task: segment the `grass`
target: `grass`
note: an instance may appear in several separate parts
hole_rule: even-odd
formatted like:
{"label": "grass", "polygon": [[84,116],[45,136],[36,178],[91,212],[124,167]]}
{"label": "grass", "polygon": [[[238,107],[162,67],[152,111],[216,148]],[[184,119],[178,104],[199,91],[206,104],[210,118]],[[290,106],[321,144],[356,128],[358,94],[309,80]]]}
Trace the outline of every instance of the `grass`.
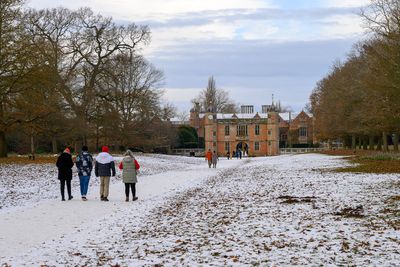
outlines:
{"label": "grass", "polygon": [[50,163],[51,164],[55,164],[57,159],[57,157],[56,156],[46,155],[36,155],[36,156],[35,160],[29,159],[29,157],[27,156],[23,156],[11,155],[5,158],[0,158],[0,164],[46,164]]}
{"label": "grass", "polygon": [[353,156],[348,159],[355,165],[336,169],[335,171],[340,172],[346,172],[369,173],[400,173],[400,153],[392,153],[394,152],[387,153],[375,151],[353,150],[337,150],[333,151],[328,151],[324,154],[334,155]]}

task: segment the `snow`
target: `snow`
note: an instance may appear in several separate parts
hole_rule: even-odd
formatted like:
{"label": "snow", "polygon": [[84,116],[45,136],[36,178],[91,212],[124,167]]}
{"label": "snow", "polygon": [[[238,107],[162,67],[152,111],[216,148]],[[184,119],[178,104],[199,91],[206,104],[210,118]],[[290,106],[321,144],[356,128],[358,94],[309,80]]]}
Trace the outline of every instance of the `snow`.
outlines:
{"label": "snow", "polygon": [[253,119],[258,114],[259,117],[264,119],[268,118],[268,114],[258,113],[238,113],[232,114],[218,113],[217,115],[217,119],[236,119],[234,118],[243,119]]}
{"label": "snow", "polygon": [[[58,183],[53,165],[34,166],[0,165],[0,200],[0,264],[10,264],[14,266],[37,266],[43,264],[50,266],[106,266],[118,264],[122,266],[153,266],[157,264],[168,266],[228,265],[279,266],[314,265],[395,266],[400,265],[400,232],[392,223],[398,220],[399,201],[388,201],[399,194],[399,175],[336,173],[330,169],[348,164],[343,158],[315,154],[287,155],[265,158],[248,158],[241,160],[228,160],[221,158],[216,169],[209,169],[204,159],[172,156],[142,155],[136,156],[142,168],[137,189],[139,200],[135,202],[125,202],[123,186],[118,173],[111,187],[109,202],[98,201],[98,180],[92,176],[89,192],[89,201],[83,202],[79,199],[77,178],[74,178],[74,200],[60,202]],[[346,209],[358,212],[347,217]]]}

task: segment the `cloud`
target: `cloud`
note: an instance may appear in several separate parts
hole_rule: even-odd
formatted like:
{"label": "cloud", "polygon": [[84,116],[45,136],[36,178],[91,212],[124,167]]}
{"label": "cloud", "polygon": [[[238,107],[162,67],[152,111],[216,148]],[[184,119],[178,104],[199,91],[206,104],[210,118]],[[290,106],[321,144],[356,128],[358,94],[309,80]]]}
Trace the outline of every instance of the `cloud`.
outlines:
{"label": "cloud", "polygon": [[331,64],[337,58],[344,58],[354,42],[359,39],[364,30],[360,26],[361,20],[357,15],[361,6],[367,4],[370,0],[295,0],[167,0],[115,0],[111,5],[109,0],[31,0],[30,6],[38,8],[63,6],[73,9],[83,6],[89,6],[95,11],[107,16],[113,16],[118,23],[128,23],[132,22],[149,25],[152,31],[152,43],[143,51],[153,64],[164,71],[166,78],[166,98],[184,109],[190,108],[190,99],[205,87],[209,76],[214,75],[217,80],[217,85],[229,91],[232,97],[238,102],[260,106],[270,102],[272,92],[285,105],[290,104],[296,110],[301,109],[307,101],[310,93],[316,82],[328,72]]}
{"label": "cloud", "polygon": [[342,0],[324,0],[324,5],[327,7],[360,7],[368,5],[370,2],[370,0],[348,0],[344,1]]}
{"label": "cloud", "polygon": [[149,19],[157,21],[162,21],[180,14],[191,12],[198,12],[210,10],[237,9],[252,9],[263,8],[271,6],[268,0],[220,0],[216,1],[212,0],[148,0],[144,1],[140,0],[114,0],[111,5],[110,0],[71,0],[67,1],[61,0],[31,0],[29,4],[30,6],[39,8],[63,6],[75,9],[83,6],[87,6],[98,12],[112,16],[117,19],[123,19],[127,20],[140,21]]}
{"label": "cloud", "polygon": [[[200,43],[172,48],[163,52],[164,57],[160,57],[156,54],[150,59],[157,66],[165,70],[168,100],[178,104],[180,109],[190,109],[190,100],[197,95],[198,91],[206,87],[209,76],[214,75],[217,87],[227,90],[235,101],[244,104],[253,104],[260,107],[271,102],[271,95],[275,94],[276,98],[281,100],[283,105],[290,105],[296,110],[303,108],[309,96],[317,81],[327,74],[332,64],[337,58],[344,59],[355,40],[351,39],[339,39],[334,40],[299,42],[301,41],[280,43],[261,41],[217,41]],[[190,89],[186,89],[188,84]]]}

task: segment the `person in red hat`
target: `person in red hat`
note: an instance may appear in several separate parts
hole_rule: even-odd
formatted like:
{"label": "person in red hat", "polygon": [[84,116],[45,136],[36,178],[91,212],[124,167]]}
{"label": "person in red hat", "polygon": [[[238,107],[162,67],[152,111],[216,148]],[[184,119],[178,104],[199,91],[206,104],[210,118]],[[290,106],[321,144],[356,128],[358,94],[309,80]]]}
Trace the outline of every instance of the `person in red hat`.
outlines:
{"label": "person in red hat", "polygon": [[96,177],[100,177],[100,195],[101,201],[108,201],[110,177],[112,176],[114,177],[116,172],[115,169],[115,165],[113,157],[109,154],[109,150],[107,146],[103,146],[102,148],[102,152],[96,157],[95,169],[95,173]]}
{"label": "person in red hat", "polygon": [[60,189],[61,193],[62,201],[65,201],[65,184],[67,185],[68,199],[70,201],[73,197],[71,193],[72,168],[74,165],[71,154],[70,149],[67,147],[60,155],[57,160],[56,165],[58,169],[58,178],[60,181]]}

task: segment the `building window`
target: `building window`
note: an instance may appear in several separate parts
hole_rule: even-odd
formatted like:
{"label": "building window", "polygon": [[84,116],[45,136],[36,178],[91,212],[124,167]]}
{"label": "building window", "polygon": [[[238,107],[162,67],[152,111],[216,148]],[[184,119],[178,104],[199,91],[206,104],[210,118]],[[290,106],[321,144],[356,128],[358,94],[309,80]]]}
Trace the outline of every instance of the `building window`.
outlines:
{"label": "building window", "polygon": [[230,129],[229,125],[227,126],[225,126],[225,136],[229,136],[230,134]]}
{"label": "building window", "polygon": [[216,131],[213,131],[213,136],[216,137]]}
{"label": "building window", "polygon": [[237,128],[237,136],[248,136],[248,129],[247,125],[238,125]]}
{"label": "building window", "polygon": [[271,141],[268,141],[268,145],[271,146]]}
{"label": "building window", "polygon": [[271,130],[268,130],[268,135],[271,135]]}
{"label": "building window", "polygon": [[230,151],[230,143],[229,142],[225,142],[225,151],[228,152]]}
{"label": "building window", "polygon": [[260,125],[255,125],[255,135],[260,135]]}
{"label": "building window", "polygon": [[306,137],[308,136],[307,129],[306,127],[300,127],[299,130],[299,136],[302,137]]}
{"label": "building window", "polygon": [[260,150],[260,146],[259,142],[255,142],[254,145],[254,149],[255,151],[259,151]]}

